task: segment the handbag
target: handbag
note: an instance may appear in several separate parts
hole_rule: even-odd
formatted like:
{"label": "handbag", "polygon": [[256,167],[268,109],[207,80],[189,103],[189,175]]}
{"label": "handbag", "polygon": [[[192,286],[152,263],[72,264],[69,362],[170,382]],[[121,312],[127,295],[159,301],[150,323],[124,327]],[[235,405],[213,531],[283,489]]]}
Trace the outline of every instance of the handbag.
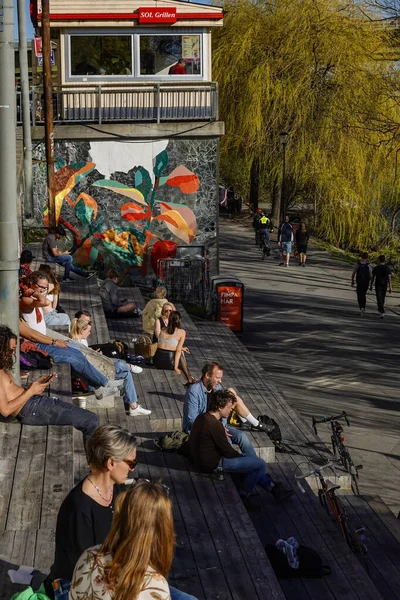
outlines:
{"label": "handbag", "polygon": [[153,343],[151,337],[148,335],[144,334],[139,336],[135,339],[134,344],[134,348],[135,354],[143,356],[145,360],[149,360],[153,358],[156,352],[158,344],[157,342]]}

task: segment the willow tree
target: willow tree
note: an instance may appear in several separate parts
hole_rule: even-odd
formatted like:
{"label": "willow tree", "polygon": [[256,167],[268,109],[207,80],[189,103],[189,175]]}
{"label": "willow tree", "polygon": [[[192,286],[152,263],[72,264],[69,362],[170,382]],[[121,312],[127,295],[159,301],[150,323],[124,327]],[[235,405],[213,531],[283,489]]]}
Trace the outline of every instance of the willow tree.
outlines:
{"label": "willow tree", "polygon": [[354,3],[344,3],[339,0],[281,0],[265,1],[240,0],[228,3],[224,26],[214,37],[214,75],[219,82],[221,118],[226,122],[226,133],[221,146],[222,176],[231,177],[233,172],[239,186],[248,190],[252,166],[256,161],[271,198],[281,177],[281,160],[280,131],[290,132],[290,141],[287,147],[287,168],[291,186],[291,196],[302,201],[317,203],[319,232],[332,242],[366,248],[377,244],[388,231],[388,223],[383,208],[393,203],[394,149],[400,116],[396,98],[399,76],[389,61],[384,60],[388,43],[388,34],[384,27],[372,27]]}

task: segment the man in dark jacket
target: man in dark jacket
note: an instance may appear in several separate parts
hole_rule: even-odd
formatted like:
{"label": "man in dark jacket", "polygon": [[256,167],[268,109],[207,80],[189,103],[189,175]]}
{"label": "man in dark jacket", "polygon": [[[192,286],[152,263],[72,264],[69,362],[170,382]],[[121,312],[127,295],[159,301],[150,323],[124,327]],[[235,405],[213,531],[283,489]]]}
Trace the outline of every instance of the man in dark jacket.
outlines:
{"label": "man in dark jacket", "polygon": [[368,253],[364,252],[355,267],[352,274],[351,285],[354,286],[354,282],[356,281],[357,298],[360,310],[360,316],[364,317],[366,305],[366,296],[370,283],[372,276],[372,267],[368,260]]}
{"label": "man in dark jacket", "polygon": [[280,226],[278,232],[278,243],[280,254],[280,266],[290,267],[289,266],[290,255],[292,251],[292,245],[294,237],[292,225],[289,222],[289,218],[290,217],[286,216],[284,222]]}
{"label": "man in dark jacket", "polygon": [[378,265],[373,268],[370,289],[372,291],[373,284],[375,283],[375,288],[378,310],[381,318],[384,318],[385,313],[384,306],[387,289],[389,285],[389,293],[392,292],[391,269],[386,263],[385,256],[382,255],[378,257]]}
{"label": "man in dark jacket", "polygon": [[277,501],[283,501],[293,496],[293,491],[289,489],[284,489],[280,483],[274,483],[266,473],[266,464],[264,460],[251,454],[237,452],[228,441],[225,428],[221,422],[221,418],[228,418],[235,402],[235,396],[230,391],[217,391],[211,395],[208,404],[208,411],[199,415],[194,422],[191,431],[187,445],[188,455],[199,470],[203,472],[212,472],[219,466],[223,466],[224,471],[231,473],[241,473],[244,477],[242,485],[239,491],[242,496],[246,498],[250,495],[257,484],[271,492]]}

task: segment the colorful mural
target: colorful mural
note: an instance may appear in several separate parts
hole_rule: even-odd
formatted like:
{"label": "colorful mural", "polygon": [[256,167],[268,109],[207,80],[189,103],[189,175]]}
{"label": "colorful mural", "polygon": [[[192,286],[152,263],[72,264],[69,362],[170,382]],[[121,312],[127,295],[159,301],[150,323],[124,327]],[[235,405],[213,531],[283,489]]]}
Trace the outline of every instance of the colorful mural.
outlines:
{"label": "colorful mural", "polygon": [[[143,275],[156,271],[157,259],[175,255],[177,245],[191,244],[196,238],[196,244],[203,244],[207,237],[212,246],[215,242],[216,222],[216,160],[208,167],[209,172],[203,187],[200,173],[178,161],[186,156],[195,166],[201,166],[200,154],[193,162],[188,153],[180,151],[182,144],[166,142],[155,142],[153,149],[164,148],[151,158],[148,145],[141,158],[146,166],[138,165],[138,143],[109,146],[106,141],[102,147],[91,148],[90,142],[58,142],[55,179],[56,183],[56,220],[64,224],[73,240],[72,252],[75,262],[85,266],[116,267],[121,271],[128,271],[134,267],[140,267]],[[132,168],[127,172],[118,171],[118,157],[123,151],[124,166],[129,160],[127,152],[132,156]],[[45,224],[48,224],[48,208],[46,203],[42,208]],[[36,177],[42,184],[45,171],[41,168]],[[71,154],[80,159],[84,156],[87,160],[67,161]],[[213,139],[214,155],[216,159],[216,143]],[[103,173],[99,172],[97,158]],[[207,227],[202,226],[206,217]]]}

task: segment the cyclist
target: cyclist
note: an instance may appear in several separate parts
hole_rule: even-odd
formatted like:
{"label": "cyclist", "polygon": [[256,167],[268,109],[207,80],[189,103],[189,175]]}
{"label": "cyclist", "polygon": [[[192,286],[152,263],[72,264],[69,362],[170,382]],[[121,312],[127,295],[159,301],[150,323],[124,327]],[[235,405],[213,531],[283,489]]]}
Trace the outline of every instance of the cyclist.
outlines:
{"label": "cyclist", "polygon": [[259,222],[261,218],[264,214],[262,210],[259,207],[254,215],[252,225],[255,231],[255,244],[258,245],[260,241],[259,230]]}
{"label": "cyclist", "polygon": [[270,246],[270,232],[272,229],[271,221],[269,217],[268,217],[263,213],[258,222],[260,241],[260,247],[263,251],[263,259],[264,255],[269,256],[271,251]]}

